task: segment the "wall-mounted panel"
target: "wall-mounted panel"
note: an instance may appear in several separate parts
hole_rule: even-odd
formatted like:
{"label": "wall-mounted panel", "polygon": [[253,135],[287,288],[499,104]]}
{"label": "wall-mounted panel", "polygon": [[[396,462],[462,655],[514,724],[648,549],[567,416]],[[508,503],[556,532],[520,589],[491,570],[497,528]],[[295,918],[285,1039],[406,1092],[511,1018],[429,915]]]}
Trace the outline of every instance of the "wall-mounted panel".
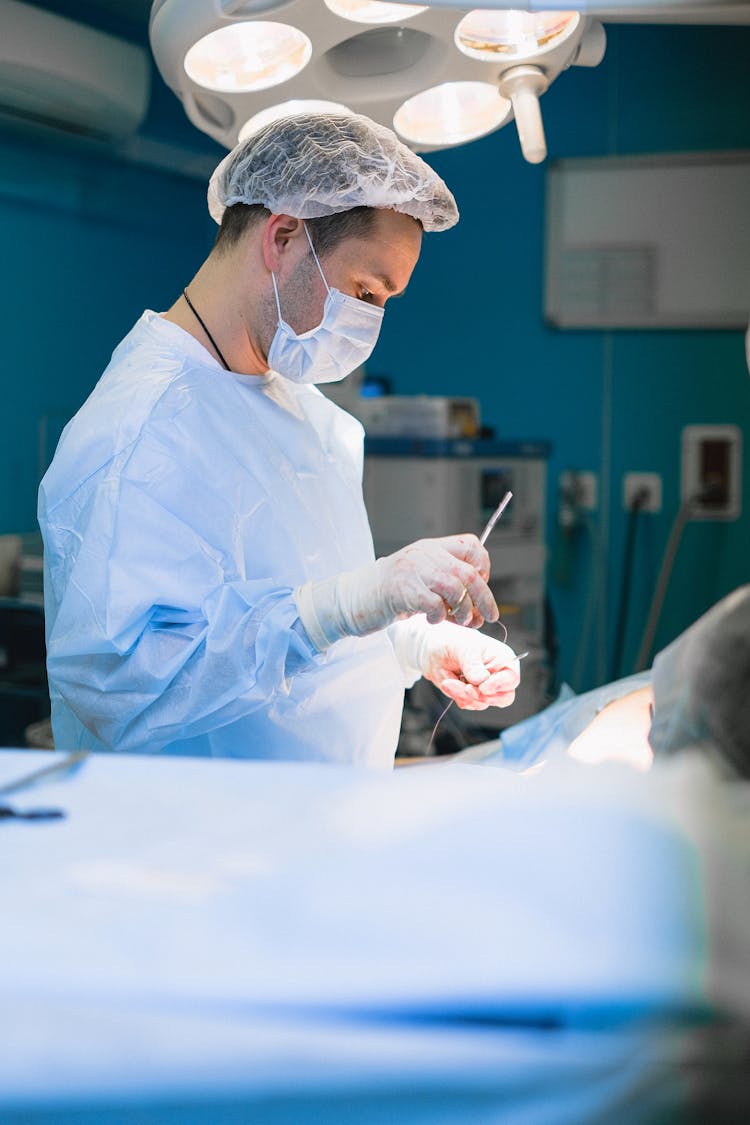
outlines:
{"label": "wall-mounted panel", "polygon": [[750,318],[750,151],[641,157],[564,160],[549,166],[547,187],[545,310],[548,321],[559,328],[625,328],[629,327],[696,328],[743,328]]}

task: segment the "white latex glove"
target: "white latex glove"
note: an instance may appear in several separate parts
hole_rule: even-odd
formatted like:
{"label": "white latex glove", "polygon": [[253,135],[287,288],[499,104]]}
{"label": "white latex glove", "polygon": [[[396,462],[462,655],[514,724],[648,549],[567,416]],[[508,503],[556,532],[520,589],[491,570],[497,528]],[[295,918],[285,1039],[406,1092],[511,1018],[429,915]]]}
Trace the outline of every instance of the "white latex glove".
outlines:
{"label": "white latex glove", "polygon": [[420,540],[392,554],[360,568],[317,582],[309,582],[294,591],[300,620],[313,643],[321,652],[343,636],[361,636],[377,631],[412,615],[424,613],[430,623],[441,622],[449,616],[459,625],[480,626],[484,620],[497,621],[498,608],[487,584],[490,568],[489,556],[475,535],[466,534],[436,539]]}
{"label": "white latex glove", "polygon": [[506,707],[513,703],[520,678],[519,662],[513,650],[507,645],[482,633],[445,622],[435,625],[428,624],[424,618],[416,618],[392,628],[391,635],[401,666],[417,669],[463,709],[483,710],[490,706]]}

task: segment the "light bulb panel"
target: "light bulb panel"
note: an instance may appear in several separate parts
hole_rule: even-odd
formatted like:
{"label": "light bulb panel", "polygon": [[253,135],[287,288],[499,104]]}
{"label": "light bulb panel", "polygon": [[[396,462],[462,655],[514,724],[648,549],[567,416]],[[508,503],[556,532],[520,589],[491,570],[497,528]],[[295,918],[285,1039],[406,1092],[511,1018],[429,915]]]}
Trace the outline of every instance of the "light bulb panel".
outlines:
{"label": "light bulb panel", "polygon": [[312,57],[312,43],[305,33],[291,25],[262,20],[231,23],[211,31],[192,46],[185,55],[184,66],[186,76],[202,89],[218,93],[252,93],[285,83],[302,72]]}
{"label": "light bulb panel", "polygon": [[528,11],[517,9],[482,9],[473,9],[461,19],[454,34],[455,46],[470,58],[504,67],[522,62],[538,61],[573,37],[581,21],[581,15],[576,11]]}
{"label": "light bulb panel", "polygon": [[[149,33],[154,57],[163,78],[183,103],[187,115],[195,126],[229,149],[236,144],[241,130],[258,114],[279,114],[278,107],[291,103],[328,102],[365,115],[389,127],[409,114],[403,107],[427,91],[454,84],[499,85],[504,69],[527,60],[517,54],[507,59],[470,57],[455,46],[456,29],[467,14],[467,6],[405,5],[402,18],[393,22],[363,23],[333,12],[334,0],[154,0]],[[312,45],[305,66],[282,81],[249,89],[209,89],[184,67],[189,50],[204,37],[238,23],[283,24],[305,35]],[[449,113],[445,133],[421,132],[421,138],[402,137],[416,151],[425,152],[461,144],[502,127],[514,117],[499,94],[492,109],[476,100],[476,121],[462,129],[456,127],[454,114]],[[537,64],[543,68],[548,84],[573,61],[590,19],[582,14],[568,36],[550,37]],[[387,8],[391,16],[395,0]]]}
{"label": "light bulb panel", "polygon": [[242,141],[267,125],[288,116],[298,116],[311,113],[325,113],[344,114],[352,112],[347,106],[321,99],[294,99],[286,102],[277,103],[254,114],[239,130],[238,140]]}
{"label": "light bulb panel", "polygon": [[427,6],[423,5],[404,3],[394,3],[387,0],[325,0],[327,7],[336,15],[353,22],[365,25],[380,25],[394,23],[402,23],[425,11]]}
{"label": "light bulb panel", "polygon": [[512,112],[511,102],[500,94],[495,83],[469,81],[452,81],[427,89],[406,100],[394,114],[393,126],[405,142],[420,149],[460,145],[488,134],[504,124]]}

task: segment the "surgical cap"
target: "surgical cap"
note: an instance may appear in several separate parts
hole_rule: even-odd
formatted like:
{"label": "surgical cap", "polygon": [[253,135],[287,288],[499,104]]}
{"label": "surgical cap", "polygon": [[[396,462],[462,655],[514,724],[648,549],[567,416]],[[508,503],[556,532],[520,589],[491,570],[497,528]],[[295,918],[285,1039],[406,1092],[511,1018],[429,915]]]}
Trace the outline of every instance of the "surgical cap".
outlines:
{"label": "surgical cap", "polygon": [[453,195],[435,171],[397,138],[394,132],[358,114],[309,114],[283,118],[267,125],[236,146],[219,164],[209,182],[208,205],[211,216],[219,224],[226,208],[238,203],[262,205],[275,214],[288,214],[301,219],[322,217],[360,207],[391,209],[411,216],[421,223],[425,231],[440,231],[455,225],[459,215]]}
{"label": "surgical cap", "polygon": [[716,756],[736,774],[750,778],[750,602],[750,585],[745,585],[722,600],[655,658],[653,669],[654,719],[649,738],[655,754],[674,752],[692,747],[701,747]]}

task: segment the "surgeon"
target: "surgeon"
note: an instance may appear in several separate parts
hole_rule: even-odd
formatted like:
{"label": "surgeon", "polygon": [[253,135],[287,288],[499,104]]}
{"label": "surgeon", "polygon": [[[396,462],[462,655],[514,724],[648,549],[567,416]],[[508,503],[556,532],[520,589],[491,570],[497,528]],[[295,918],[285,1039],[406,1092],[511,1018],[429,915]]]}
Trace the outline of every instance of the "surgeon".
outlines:
{"label": "surgeon", "polygon": [[448,229],[459,219],[453,196],[435,172],[387,130],[358,115],[310,115],[273,122],[236,147],[218,166],[209,184],[209,211],[220,227],[213,251],[166,314],[147,310],[122,342],[90,397],[67,427],[40,490],[39,519],[44,539],[48,666],[55,745],[60,748],[331,761],[387,766],[393,764],[405,689],[423,674],[465,709],[510,705],[520,678],[512,650],[476,628],[499,617],[489,586],[489,556],[472,533],[420,541],[376,562],[362,496],[363,434],[360,424],[321,394],[316,385],[341,379],[367,359],[376,343],[388,300],[405,292],[420,252],[423,233]]}

